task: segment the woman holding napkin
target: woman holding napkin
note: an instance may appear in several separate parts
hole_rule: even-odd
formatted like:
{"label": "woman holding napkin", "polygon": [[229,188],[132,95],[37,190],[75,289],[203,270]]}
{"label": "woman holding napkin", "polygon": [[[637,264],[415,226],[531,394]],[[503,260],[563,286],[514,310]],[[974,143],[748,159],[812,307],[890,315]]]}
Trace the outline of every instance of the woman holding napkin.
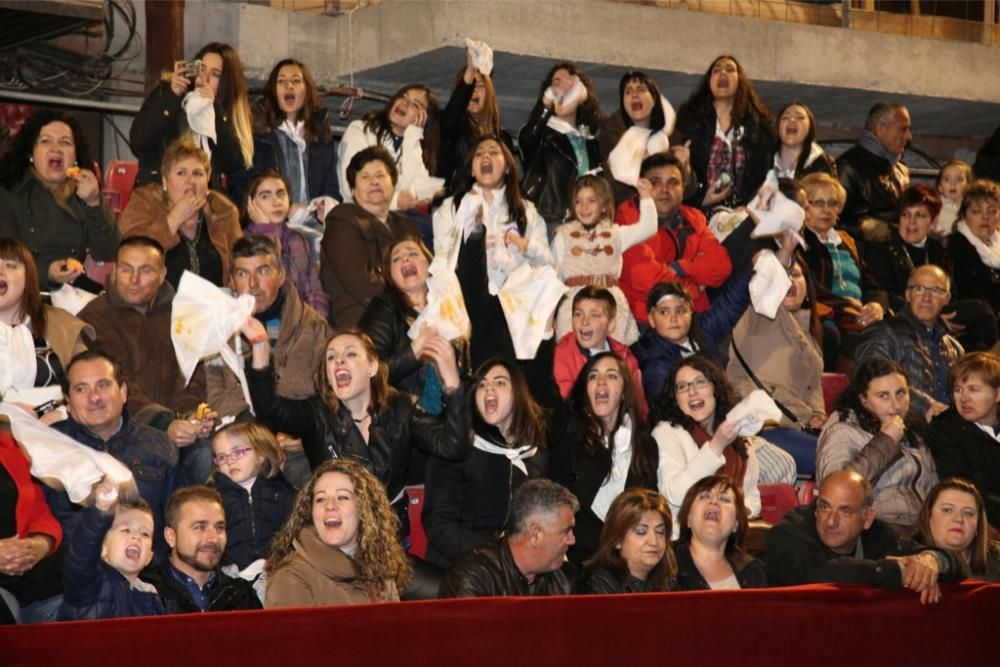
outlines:
{"label": "woman holding napkin", "polygon": [[[651,414],[651,423],[657,424],[651,433],[660,448],[659,486],[670,504],[672,514],[677,515],[688,489],[701,478],[716,474],[726,474],[741,483],[749,515],[753,517],[760,515],[761,501],[758,489],[759,465],[752,444],[740,435],[745,420],[730,419],[728,415],[737,403],[737,395],[721,369],[701,354],[695,354],[679,362],[668,375]],[[679,526],[675,524],[673,539],[678,537]]]}

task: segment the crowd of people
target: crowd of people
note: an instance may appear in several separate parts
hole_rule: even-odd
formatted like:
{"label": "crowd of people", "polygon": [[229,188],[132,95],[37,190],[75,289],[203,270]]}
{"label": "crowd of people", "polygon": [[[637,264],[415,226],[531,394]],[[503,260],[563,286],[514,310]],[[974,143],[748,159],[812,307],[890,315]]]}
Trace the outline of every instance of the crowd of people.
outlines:
{"label": "crowd of people", "polygon": [[[677,111],[646,72],[625,72],[615,112],[604,115],[587,73],[573,63],[556,63],[542,81],[537,103],[517,137],[504,130],[488,58],[471,46],[445,106],[425,84],[408,84],[336,139],[307,64],[288,58],[273,66],[260,105],[251,105],[237,53],[213,42],[173,68],[146,99],[130,131],[140,175],[120,218],[104,207],[92,157],[75,120],[57,112],[37,112],[24,124],[0,163],[0,623],[472,596],[591,594],[733,589],[838,581],[914,591],[925,604],[941,599],[940,583],[972,577],[1000,582],[1000,359],[995,352],[1000,301],[1000,188],[993,174],[956,161],[945,164],[935,185],[912,184],[902,157],[912,135],[909,111],[889,101],[870,108],[857,144],[835,160],[815,141],[817,121],[809,107],[794,101],[772,114],[736,57],[718,56]],[[175,302],[191,274],[253,305],[222,351],[183,371]],[[83,495],[41,470],[39,449],[51,440],[111,457],[129,474],[90,479]],[[761,485],[812,482],[817,494],[773,526],[761,520]],[[427,559],[411,555],[407,486],[423,485]],[[828,413],[823,372],[844,373],[849,382]],[[115,263],[106,285],[85,273],[86,257]],[[747,420],[763,402],[781,416]]]}

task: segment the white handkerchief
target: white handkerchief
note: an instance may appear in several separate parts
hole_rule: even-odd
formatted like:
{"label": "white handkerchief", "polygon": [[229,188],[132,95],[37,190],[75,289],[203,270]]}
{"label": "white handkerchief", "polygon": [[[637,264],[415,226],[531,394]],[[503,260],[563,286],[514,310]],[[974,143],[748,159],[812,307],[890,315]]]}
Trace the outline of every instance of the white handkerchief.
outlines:
{"label": "white handkerchief", "polygon": [[184,271],[173,301],[171,320],[171,336],[177,360],[188,384],[200,359],[218,354],[239,379],[247,405],[252,405],[243,366],[234,350],[228,344],[229,339],[236,334],[253,311],[255,299],[249,294],[234,298],[212,283],[189,271]]}
{"label": "white handkerchief", "polygon": [[197,89],[186,94],[182,102],[182,106],[185,111],[188,125],[197,136],[197,140],[200,146],[211,157],[211,146],[208,141],[209,138],[214,143],[218,142],[216,131],[216,118],[213,100],[203,97]]}
{"label": "white handkerchief", "polygon": [[137,497],[138,493],[132,474],[126,466],[109,454],[91,448],[49,427],[18,406],[6,402],[0,404],[0,413],[9,419],[14,437],[30,459],[32,475],[52,488],[65,490],[73,503],[80,503],[91,495],[94,485],[106,475],[119,489],[119,495],[123,497]]}
{"label": "white handkerchief", "polygon": [[75,316],[91,301],[98,296],[69,284],[65,283],[58,289],[49,293],[53,306],[63,309]]}
{"label": "white handkerchief", "polygon": [[786,270],[773,252],[769,250],[765,250],[760,253],[754,266],[754,274],[749,285],[749,291],[753,307],[756,312],[770,319],[774,319],[782,302],[792,284]]}
{"label": "white handkerchief", "polygon": [[425,325],[434,327],[441,336],[450,341],[462,338],[468,338],[471,334],[471,326],[460,284],[454,272],[445,270],[439,275],[429,275],[427,281],[427,305],[407,331],[411,340],[415,340]]}
{"label": "white handkerchief", "polygon": [[550,266],[534,267],[525,262],[512,272],[501,287],[498,295],[508,325],[517,359],[533,359],[542,340],[546,339],[552,333],[549,324],[552,315],[560,299],[569,289],[559,280],[554,268]]}
{"label": "white handkerchief", "polygon": [[634,186],[640,175],[641,164],[645,157],[669,150],[669,134],[672,130],[676,116],[672,106],[667,99],[660,96],[666,122],[664,129],[654,132],[650,129],[633,126],[627,129],[609,155],[608,164],[613,177],[620,182]]}
{"label": "white handkerchief", "polygon": [[743,207],[735,210],[727,207],[717,207],[713,213],[709,222],[710,229],[718,241],[722,242],[750,216]]}
{"label": "white handkerchief", "polygon": [[471,38],[465,38],[465,44],[472,54],[473,66],[485,76],[489,76],[492,72],[494,64],[493,59],[493,49],[483,41],[472,40]]}
{"label": "white handkerchief", "polygon": [[805,248],[805,242],[798,233],[801,229],[805,218],[805,213],[801,206],[784,195],[779,191],[777,177],[772,169],[748,208],[757,219],[758,223],[750,236],[754,238],[778,235],[787,230],[791,230],[800,244]]}
{"label": "white handkerchief", "polygon": [[746,437],[754,435],[760,432],[766,422],[771,421],[778,422],[783,414],[772,399],[764,390],[758,389],[752,392],[738,404],[732,408],[726,416],[726,420],[738,424],[739,436]]}

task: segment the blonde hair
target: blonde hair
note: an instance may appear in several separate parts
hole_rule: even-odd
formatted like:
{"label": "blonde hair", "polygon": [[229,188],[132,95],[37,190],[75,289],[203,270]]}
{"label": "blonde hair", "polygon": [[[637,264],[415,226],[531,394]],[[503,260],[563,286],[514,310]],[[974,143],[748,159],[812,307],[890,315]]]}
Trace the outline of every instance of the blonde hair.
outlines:
{"label": "blonde hair", "polygon": [[799,180],[799,184],[809,199],[821,187],[828,187],[834,190],[837,198],[842,209],[846,201],[846,191],[843,185],[835,178],[829,174],[821,172],[817,172],[805,176]]}
{"label": "blonde hair", "polygon": [[[260,460],[260,474],[269,479],[275,477],[280,471],[281,451],[274,435],[267,427],[255,422],[236,422],[228,425],[217,431],[212,440],[214,455],[214,444],[217,438],[223,434],[230,438],[237,439],[249,446],[257,455]],[[212,472],[219,470],[218,466],[213,463]]]}

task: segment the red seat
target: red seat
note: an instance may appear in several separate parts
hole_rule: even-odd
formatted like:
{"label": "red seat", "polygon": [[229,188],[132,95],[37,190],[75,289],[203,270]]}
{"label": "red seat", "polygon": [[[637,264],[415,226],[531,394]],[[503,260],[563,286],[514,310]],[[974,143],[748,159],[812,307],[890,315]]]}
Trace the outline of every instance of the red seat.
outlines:
{"label": "red seat", "polygon": [[811,481],[802,482],[798,488],[798,498],[800,506],[812,503],[818,495],[818,486],[816,482],[809,480]]}
{"label": "red seat", "polygon": [[773,525],[782,519],[785,513],[799,505],[799,500],[795,488],[789,484],[762,484],[757,486],[761,496],[761,518]]}
{"label": "red seat", "polygon": [[133,161],[114,160],[109,163],[106,171],[103,195],[116,219],[126,207],[138,173],[138,163]]}
{"label": "red seat", "polygon": [[423,560],[426,556],[427,538],[422,525],[422,512],[424,504],[424,494],[425,490],[423,485],[404,487],[409,498],[408,513],[410,524],[409,538],[410,542],[409,553]]}
{"label": "red seat", "polygon": [[821,381],[823,389],[825,407],[827,414],[831,414],[833,410],[833,404],[849,383],[849,377],[842,373],[823,373]]}

